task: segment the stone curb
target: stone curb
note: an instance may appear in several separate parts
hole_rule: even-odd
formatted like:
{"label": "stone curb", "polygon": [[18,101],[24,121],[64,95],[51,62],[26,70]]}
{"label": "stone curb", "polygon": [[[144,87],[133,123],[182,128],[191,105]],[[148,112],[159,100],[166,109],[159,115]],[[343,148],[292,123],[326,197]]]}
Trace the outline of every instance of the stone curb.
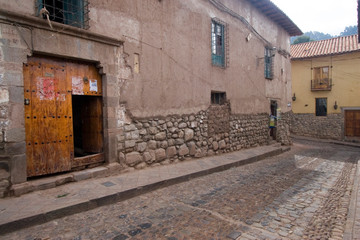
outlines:
{"label": "stone curb", "polygon": [[[46,178],[30,181],[24,183],[18,184],[13,185],[10,190],[10,196],[14,196],[18,197],[24,194],[36,191],[49,189],[72,182],[76,182],[83,181],[88,179],[95,178],[107,177],[115,174],[116,170],[120,170],[120,164],[116,163],[112,163],[107,165],[103,167],[98,167],[71,173],[65,174],[59,176]],[[116,172],[119,174],[120,172]]]}
{"label": "stone curb", "polygon": [[308,137],[293,135],[291,135],[291,139],[292,138],[300,140],[303,140],[312,141],[328,143],[333,144],[342,145],[351,147],[355,147],[360,148],[360,143],[356,143],[343,141],[338,141],[330,139],[321,139]]}
{"label": "stone curb", "polygon": [[89,200],[85,200],[82,202],[74,205],[52,210],[45,213],[37,214],[32,216],[6,223],[0,225],[0,235],[8,233],[36,225],[45,223],[52,220],[63,217],[93,209],[102,206],[107,205],[126,200],[145,193],[158,189],[186,181],[213,173],[224,171],[233,167],[237,167],[259,161],[269,157],[275,156],[290,150],[290,147],[278,147],[277,149],[258,155],[219,166],[213,167],[196,172],[160,181],[142,186],[135,187],[131,189]]}
{"label": "stone curb", "polygon": [[355,225],[356,220],[360,221],[360,219],[356,219],[357,215],[359,215],[357,208],[360,208],[360,206],[357,206],[358,198],[359,189],[360,173],[360,160],[358,160],[354,180],[350,202],[348,211],[348,215],[346,223],[345,228],[343,239],[346,240],[350,240],[354,239],[354,234],[353,236],[354,231],[360,232],[360,229],[354,229],[356,224]]}

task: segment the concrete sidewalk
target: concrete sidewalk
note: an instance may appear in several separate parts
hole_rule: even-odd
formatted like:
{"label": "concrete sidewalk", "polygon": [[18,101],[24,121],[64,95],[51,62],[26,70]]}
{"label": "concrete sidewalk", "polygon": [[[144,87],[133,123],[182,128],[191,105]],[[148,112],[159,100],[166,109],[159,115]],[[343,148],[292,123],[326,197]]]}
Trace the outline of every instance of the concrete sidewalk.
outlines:
{"label": "concrete sidewalk", "polygon": [[[3,234],[31,226],[36,225],[58,218],[88,210],[101,206],[117,202],[163,187],[189,180],[189,179],[224,170],[234,167],[258,161],[265,158],[279,154],[290,149],[289,147],[282,147],[277,144],[273,145],[263,146],[231,153],[186,161],[173,164],[139,170],[108,177],[98,178],[93,178],[82,181],[75,182],[39,191],[33,192],[16,197],[0,199],[0,234]],[[56,176],[52,181],[48,181],[47,185],[56,186]],[[76,174],[74,178],[82,176],[81,172]]]}

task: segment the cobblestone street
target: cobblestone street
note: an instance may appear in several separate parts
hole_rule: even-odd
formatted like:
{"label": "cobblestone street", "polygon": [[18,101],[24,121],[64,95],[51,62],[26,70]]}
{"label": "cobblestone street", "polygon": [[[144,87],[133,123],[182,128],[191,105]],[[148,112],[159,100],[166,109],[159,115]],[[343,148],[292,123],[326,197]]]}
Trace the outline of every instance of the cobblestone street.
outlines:
{"label": "cobblestone street", "polygon": [[342,239],[346,222],[357,161],[360,157],[360,149],[344,146],[300,140],[296,140],[289,152],[254,163],[198,178],[148,193],[125,201],[55,220],[44,224],[14,232],[0,237],[2,239],[24,239],[28,240],[63,239],[165,239],[169,240],[194,239]]}

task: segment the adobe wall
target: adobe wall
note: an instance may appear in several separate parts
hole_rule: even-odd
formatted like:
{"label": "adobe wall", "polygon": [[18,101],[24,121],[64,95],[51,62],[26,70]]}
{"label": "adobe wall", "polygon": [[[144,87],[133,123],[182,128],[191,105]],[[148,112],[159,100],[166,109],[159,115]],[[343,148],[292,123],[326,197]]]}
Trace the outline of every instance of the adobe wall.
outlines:
{"label": "adobe wall", "polygon": [[[123,37],[125,41],[124,51],[129,54],[129,63],[133,66],[134,54],[140,54],[140,73],[134,73],[134,79],[125,83],[121,89],[121,101],[127,103],[127,107],[135,117],[139,118],[177,114],[188,114],[206,110],[210,104],[210,97],[211,91],[226,91],[227,99],[231,102],[233,114],[269,113],[270,109],[270,100],[276,99],[283,112],[292,110],[288,105],[291,101],[291,79],[290,60],[277,52],[274,57],[274,80],[268,80],[264,78],[264,48],[266,44],[252,33],[249,42],[245,39],[251,32],[241,21],[219,10],[208,0],[195,0],[185,1],[177,0],[147,1],[137,0],[109,1],[105,4],[99,0],[92,0],[90,7],[90,30],[99,33],[109,35],[113,37]],[[245,0],[229,0],[222,3],[244,18],[265,38],[278,49],[289,51],[289,36],[287,32],[262,14]],[[224,69],[211,65],[211,19],[215,17],[226,23],[228,27],[228,66]]]}

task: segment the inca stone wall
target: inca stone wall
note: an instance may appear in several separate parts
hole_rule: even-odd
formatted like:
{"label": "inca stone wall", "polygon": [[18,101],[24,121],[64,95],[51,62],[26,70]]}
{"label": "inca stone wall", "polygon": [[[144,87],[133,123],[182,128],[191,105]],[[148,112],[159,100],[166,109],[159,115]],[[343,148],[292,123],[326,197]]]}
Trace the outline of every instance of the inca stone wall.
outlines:
{"label": "inca stone wall", "polygon": [[179,116],[169,116],[161,118],[133,119],[132,123],[125,124],[123,133],[118,136],[118,149],[119,161],[124,168],[131,168],[140,169],[149,166],[156,166],[162,164],[167,164],[190,158],[197,158],[253,147],[267,144],[269,139],[268,123],[269,119],[268,114],[236,115],[231,115],[230,107],[229,103],[224,105],[212,105],[205,111],[194,114]]}
{"label": "inca stone wall", "polygon": [[342,140],[343,118],[342,114],[329,114],[326,116],[316,116],[313,114],[292,114],[291,119],[291,133],[296,135],[303,136],[319,138],[332,139]]}
{"label": "inca stone wall", "polygon": [[281,115],[281,119],[277,121],[277,141],[284,145],[291,145],[292,143],[290,136],[291,122],[292,112],[286,112]]}

